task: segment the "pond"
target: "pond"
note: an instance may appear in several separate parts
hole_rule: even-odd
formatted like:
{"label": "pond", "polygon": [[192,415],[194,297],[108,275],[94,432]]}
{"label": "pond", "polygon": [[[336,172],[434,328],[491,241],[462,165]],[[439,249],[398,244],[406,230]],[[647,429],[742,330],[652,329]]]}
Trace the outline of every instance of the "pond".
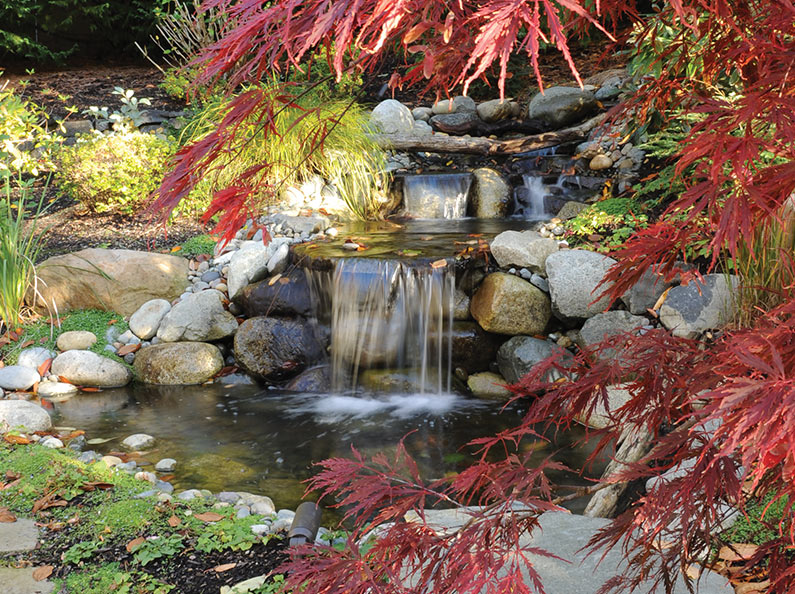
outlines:
{"label": "pond", "polygon": [[[459,448],[474,438],[491,434],[519,423],[521,411],[517,405],[501,411],[502,404],[454,394],[388,394],[365,396],[286,393],[254,386],[217,384],[187,387],[154,387],[135,384],[126,388],[86,394],[55,404],[55,424],[85,429],[89,438],[111,438],[107,443],[96,447],[104,453],[120,449],[120,441],[130,434],[144,432],[158,438],[156,449],[144,455],[152,464],[167,456],[179,461],[172,481],[177,489],[241,490],[270,495],[277,507],[294,508],[301,501],[304,488],[302,482],[313,474],[312,464],[332,456],[350,456],[352,445],[365,454],[393,450],[400,439],[410,433],[406,441],[409,452],[417,459],[424,478],[433,479],[462,470],[472,459]],[[528,445],[538,462],[556,451],[555,458],[576,469],[583,466],[589,448],[572,446],[584,433],[577,430],[556,437],[553,444],[539,442]],[[569,474],[552,476],[554,482],[584,485],[585,480]],[[588,501],[572,501],[571,510],[580,512]],[[602,463],[590,470],[598,476]]]}

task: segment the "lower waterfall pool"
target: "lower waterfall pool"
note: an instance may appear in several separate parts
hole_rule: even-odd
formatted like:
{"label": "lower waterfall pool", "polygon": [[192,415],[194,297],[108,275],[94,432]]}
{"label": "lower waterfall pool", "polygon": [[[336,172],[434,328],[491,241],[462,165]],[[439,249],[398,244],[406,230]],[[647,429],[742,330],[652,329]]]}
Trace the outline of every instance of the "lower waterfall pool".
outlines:
{"label": "lower waterfall pool", "polygon": [[[270,496],[278,508],[295,508],[304,496],[304,481],[314,473],[313,464],[329,457],[350,456],[352,446],[365,455],[392,451],[404,436],[407,449],[417,461],[424,479],[432,480],[462,470],[474,459],[462,446],[476,437],[488,436],[519,423],[522,412],[520,404],[506,408],[500,403],[455,394],[384,394],[375,396],[289,393],[246,385],[216,385],[159,387],[134,384],[125,388],[86,394],[53,405],[55,425],[83,429],[88,439],[107,439],[100,445],[86,446],[103,453],[121,450],[121,440],[134,433],[148,433],[157,439],[156,447],[142,456],[153,465],[162,458],[174,458],[178,462],[171,481],[177,490],[190,488],[247,491]],[[525,446],[539,462],[551,455],[574,470],[584,467],[589,451],[588,445],[578,444],[585,432],[578,428]],[[588,485],[588,479],[568,473],[549,476],[553,482],[569,485]],[[588,476],[598,477],[604,466],[604,460],[588,468]],[[583,510],[588,500],[582,498],[567,505],[574,512]],[[153,466],[143,466],[142,470],[153,470]]]}

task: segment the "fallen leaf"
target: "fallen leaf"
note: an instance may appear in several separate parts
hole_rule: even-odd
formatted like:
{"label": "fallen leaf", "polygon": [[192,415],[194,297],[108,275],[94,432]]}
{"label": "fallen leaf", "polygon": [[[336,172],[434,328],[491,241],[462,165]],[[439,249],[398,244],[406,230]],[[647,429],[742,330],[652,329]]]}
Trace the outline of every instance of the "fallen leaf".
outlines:
{"label": "fallen leaf", "polygon": [[175,246],[171,248],[171,251],[172,253],[177,252],[182,250],[182,246]]}
{"label": "fallen leaf", "polygon": [[61,439],[67,439],[67,440],[75,438],[85,434],[85,431],[81,430],[73,430],[69,433],[61,436]]}
{"label": "fallen leaf", "polygon": [[5,507],[0,507],[0,523],[13,523],[17,520],[16,516]]}
{"label": "fallen leaf", "polygon": [[176,527],[180,525],[181,521],[176,515],[172,515],[168,520],[167,522],[170,527]]}
{"label": "fallen leaf", "polygon": [[19,479],[23,476],[22,475],[21,473],[10,470],[7,470],[5,474],[5,478],[8,480],[14,480]]}
{"label": "fallen leaf", "polygon": [[40,376],[44,377],[50,369],[53,359],[54,358],[48,358],[39,366],[37,370]]}
{"label": "fallen leaf", "polygon": [[27,445],[31,443],[30,439],[24,436],[11,434],[6,434],[3,439],[8,443],[19,445]]}
{"label": "fallen leaf", "polygon": [[290,279],[287,277],[283,277],[279,279],[279,283],[283,285],[288,284],[290,283]]}
{"label": "fallen leaf", "polygon": [[96,387],[90,387],[78,386],[79,390],[85,392],[90,392],[92,393],[101,391],[101,389]]}
{"label": "fallen leaf", "polygon": [[71,384],[73,383],[63,376],[58,376],[58,380],[60,383],[64,383]]}
{"label": "fallen leaf", "polygon": [[146,541],[143,537],[137,537],[127,543],[126,547],[125,547],[128,553],[132,553]]}
{"label": "fallen leaf", "polygon": [[755,554],[758,549],[758,545],[747,543],[734,543],[722,547],[718,553],[718,557],[726,561],[732,562],[745,561],[751,558]]}
{"label": "fallen leaf", "polygon": [[435,269],[441,268],[447,266],[447,261],[444,259],[440,259],[431,263],[431,267]]}
{"label": "fallen leaf", "polygon": [[225,516],[215,512],[203,512],[205,513],[195,514],[194,517],[202,521],[207,522],[216,522],[222,520]]}
{"label": "fallen leaf", "polygon": [[268,286],[272,286],[277,282],[278,282],[282,275],[280,274],[282,273],[278,273],[278,274],[274,276],[269,280],[268,285]]}
{"label": "fallen leaf", "polygon": [[168,474],[166,475],[161,475],[160,479],[163,481],[167,482],[171,482],[175,477],[175,475],[173,474]]}
{"label": "fallen leaf", "polygon": [[29,340],[19,345],[20,350],[21,349],[23,349],[33,345],[34,343],[34,341],[33,340]]}
{"label": "fallen leaf", "polygon": [[659,310],[662,305],[666,299],[668,294],[672,287],[669,287],[663,292],[654,305],[651,309],[654,310]]}
{"label": "fallen leaf", "polygon": [[765,580],[760,582],[751,582],[739,583],[734,585],[735,594],[763,594],[767,593],[770,585],[770,580]]}
{"label": "fallen leaf", "polygon": [[56,498],[59,497],[56,491],[52,491],[34,502],[32,513],[36,513],[43,510],[54,507],[64,507],[68,504],[66,500]]}
{"label": "fallen leaf", "polygon": [[47,565],[36,568],[33,572],[32,576],[35,581],[42,581],[50,577],[53,572],[54,568],[52,565]]}
{"label": "fallen leaf", "polygon": [[220,565],[214,567],[213,570],[218,573],[224,572],[229,570],[232,569],[237,566],[237,563],[228,563]]}
{"label": "fallen leaf", "polygon": [[109,320],[107,324],[109,326],[114,324],[117,323],[118,320],[114,318],[110,320]]}
{"label": "fallen leaf", "polygon": [[49,338],[45,336],[45,337],[40,338],[39,341],[40,344],[44,344],[48,342]]}
{"label": "fallen leaf", "polygon": [[116,354],[121,357],[131,353],[137,352],[141,348],[141,344],[128,344],[118,349]]}
{"label": "fallen leaf", "polygon": [[113,440],[118,438],[94,438],[87,440],[86,444],[91,445],[96,445],[105,443]]}
{"label": "fallen leaf", "polygon": [[107,490],[113,488],[114,484],[106,482],[97,481],[91,482],[84,483],[79,487],[83,490],[88,492],[93,491],[96,489]]}

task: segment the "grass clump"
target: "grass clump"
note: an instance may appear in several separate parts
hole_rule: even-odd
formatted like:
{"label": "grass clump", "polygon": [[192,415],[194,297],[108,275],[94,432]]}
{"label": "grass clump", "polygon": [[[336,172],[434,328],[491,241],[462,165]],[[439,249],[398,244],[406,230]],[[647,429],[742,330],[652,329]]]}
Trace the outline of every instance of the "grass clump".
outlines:
{"label": "grass clump", "polygon": [[188,257],[204,254],[213,254],[217,242],[214,238],[205,234],[203,235],[195,236],[190,238],[181,244],[179,254]]}

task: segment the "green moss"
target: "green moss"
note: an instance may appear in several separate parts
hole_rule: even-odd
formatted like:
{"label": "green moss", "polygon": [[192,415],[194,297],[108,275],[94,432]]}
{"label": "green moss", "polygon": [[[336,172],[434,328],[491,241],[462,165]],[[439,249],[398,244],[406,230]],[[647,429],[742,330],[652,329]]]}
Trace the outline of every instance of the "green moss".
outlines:
{"label": "green moss", "polygon": [[[746,515],[741,515],[735,523],[724,536],[728,542],[743,543],[751,543],[760,545],[775,539],[779,537],[779,524],[788,506],[788,501],[786,497],[775,499],[770,496],[750,502],[746,508]],[[788,531],[788,527],[784,527],[784,531]]]}
{"label": "green moss", "polygon": [[201,254],[213,254],[217,241],[207,234],[193,237],[181,244],[181,248],[180,254],[186,257],[189,257]]}

